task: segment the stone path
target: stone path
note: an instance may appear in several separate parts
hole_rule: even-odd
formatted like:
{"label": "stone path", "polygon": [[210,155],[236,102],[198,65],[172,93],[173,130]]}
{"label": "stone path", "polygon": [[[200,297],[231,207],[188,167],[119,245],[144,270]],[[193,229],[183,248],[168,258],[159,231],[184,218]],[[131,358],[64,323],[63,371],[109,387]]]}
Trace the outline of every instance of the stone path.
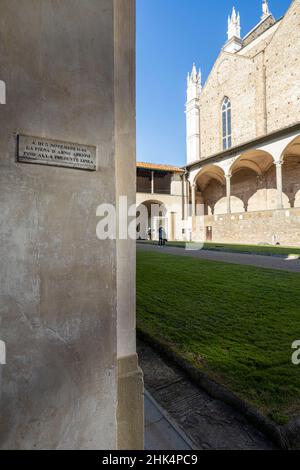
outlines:
{"label": "stone path", "polygon": [[146,390],[145,395],[145,450],[193,450],[193,445],[187,437],[161,408],[149,393]]}
{"label": "stone path", "polygon": [[[156,414],[155,407],[148,411],[146,407],[146,446],[149,451],[158,445],[158,450],[173,450],[178,445],[180,450],[191,448],[203,450],[207,449],[222,450],[271,450],[275,448],[269,440],[246,421],[244,417],[227,405],[211,397],[205,392],[198,388],[175,367],[170,365],[145,343],[138,341],[138,350],[140,361],[144,374],[145,386],[159,405],[163,408],[184,434],[180,435],[167,419],[163,419],[161,413]],[[153,435],[153,422],[158,425]],[[192,443],[190,448],[188,440]]]}
{"label": "stone path", "polygon": [[205,250],[193,251],[189,251],[182,248],[174,247],[158,247],[157,245],[137,244],[137,250],[140,251],[157,252],[177,255],[180,256],[186,256],[198,259],[203,259],[207,260],[220,261],[235,264],[250,265],[265,268],[269,268],[277,270],[281,270],[300,273],[300,259],[294,260],[289,260],[283,257],[268,256],[237,253],[219,252]]}

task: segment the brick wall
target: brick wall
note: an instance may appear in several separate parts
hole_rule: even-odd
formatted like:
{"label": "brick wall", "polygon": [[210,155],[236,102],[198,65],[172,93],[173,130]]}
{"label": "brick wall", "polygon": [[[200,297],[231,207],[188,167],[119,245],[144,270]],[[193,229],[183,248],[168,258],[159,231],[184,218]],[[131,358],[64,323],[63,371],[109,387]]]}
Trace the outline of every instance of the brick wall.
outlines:
{"label": "brick wall", "polygon": [[300,0],[295,0],[283,19],[269,30],[265,32],[260,41],[256,39],[253,43],[253,47],[249,45],[238,53],[234,54],[222,51],[213,68],[200,96],[200,135],[201,159],[208,157],[223,150],[222,143],[221,107],[224,96],[228,96],[232,104],[232,145],[236,146],[293,124],[300,121]]}
{"label": "brick wall", "polygon": [[267,104],[268,132],[274,131],[282,127],[286,127],[300,120],[300,89],[299,85],[300,81],[300,0],[295,0],[280,25],[270,44],[267,46],[265,54],[266,72],[266,82]]}
{"label": "brick wall", "polygon": [[202,92],[200,100],[200,123],[201,145],[201,158],[207,157],[222,150],[222,135],[221,108],[224,97],[229,96],[232,106],[232,140],[234,145],[256,138],[256,109],[257,105],[256,92],[256,67],[254,62],[250,59],[232,54],[226,53],[222,53],[217,62]]}

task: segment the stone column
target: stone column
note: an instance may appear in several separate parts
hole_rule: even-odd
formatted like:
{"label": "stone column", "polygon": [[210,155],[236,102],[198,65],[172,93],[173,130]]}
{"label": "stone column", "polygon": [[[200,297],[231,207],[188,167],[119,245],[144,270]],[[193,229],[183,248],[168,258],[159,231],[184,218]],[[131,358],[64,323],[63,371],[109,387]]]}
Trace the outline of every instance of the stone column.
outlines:
{"label": "stone column", "polygon": [[227,207],[227,213],[230,214],[231,214],[231,179],[232,175],[230,174],[229,174],[225,176],[226,180],[226,189]]}
{"label": "stone column", "polygon": [[[117,356],[118,361],[117,366],[118,385],[117,390],[117,413],[116,417],[117,433],[117,441],[116,446],[118,450],[139,450],[144,448],[144,426],[143,375],[139,365],[136,349],[136,322],[135,313],[136,309],[135,300],[136,283],[135,260],[136,252],[135,241],[130,238],[123,240],[118,237],[117,242]],[[114,8],[115,49],[114,53],[115,73],[114,95],[115,99],[115,148],[116,170],[116,191],[117,201],[123,194],[127,196],[129,206],[134,205],[136,198],[136,158],[135,149],[136,145],[135,124],[135,0],[113,0]],[[97,0],[97,6],[102,3]]]}
{"label": "stone column", "polygon": [[283,162],[281,161],[275,163],[276,167],[276,175],[277,195],[277,209],[283,209],[283,191],[282,172],[282,168]]}
{"label": "stone column", "polygon": [[154,184],[155,182],[154,171],[151,171],[151,194],[153,195],[155,192],[155,184]]}
{"label": "stone column", "polygon": [[192,217],[195,217],[196,215],[196,188],[197,188],[196,184],[193,184],[192,187]]}

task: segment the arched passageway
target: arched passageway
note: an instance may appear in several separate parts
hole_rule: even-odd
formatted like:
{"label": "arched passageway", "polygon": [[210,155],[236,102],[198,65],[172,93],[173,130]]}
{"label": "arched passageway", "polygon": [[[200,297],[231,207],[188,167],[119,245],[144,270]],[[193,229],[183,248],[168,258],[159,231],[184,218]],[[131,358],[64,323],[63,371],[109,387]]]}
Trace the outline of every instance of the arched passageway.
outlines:
{"label": "arched passageway", "polygon": [[204,215],[222,214],[226,212],[226,182],[224,172],[221,168],[216,165],[208,165],[201,170],[195,178],[192,190],[192,198],[195,203],[194,215],[202,215],[203,211],[203,205],[204,207]]}
{"label": "arched passageway", "polygon": [[152,200],[145,201],[137,207],[137,239],[146,240],[158,240],[159,234],[158,236],[159,227],[162,226],[168,235],[168,217],[167,210],[165,206],[161,201]]}
{"label": "arched passageway", "polygon": [[276,169],[272,155],[262,150],[253,150],[243,154],[235,161],[230,170],[231,182],[231,213],[246,212],[252,212],[276,209],[277,205]]}
{"label": "arched passageway", "polygon": [[270,210],[296,208],[300,208],[300,136],[296,136],[286,147],[282,153],[273,155],[266,150],[254,149],[243,153],[226,171],[226,175],[220,164],[213,164],[203,167],[196,176],[192,185],[192,201],[195,207],[193,215],[201,215],[199,211],[200,204],[204,210],[204,215],[219,215],[229,213],[256,212]]}
{"label": "arched passageway", "polygon": [[282,192],[278,186],[278,161],[266,150],[254,149],[244,153],[227,169],[226,176],[223,169],[217,164],[208,165],[202,168],[194,179],[191,189],[192,193],[191,198],[193,215],[219,215],[229,213],[255,212],[288,208],[300,207],[300,136],[297,136],[286,148],[282,154]]}

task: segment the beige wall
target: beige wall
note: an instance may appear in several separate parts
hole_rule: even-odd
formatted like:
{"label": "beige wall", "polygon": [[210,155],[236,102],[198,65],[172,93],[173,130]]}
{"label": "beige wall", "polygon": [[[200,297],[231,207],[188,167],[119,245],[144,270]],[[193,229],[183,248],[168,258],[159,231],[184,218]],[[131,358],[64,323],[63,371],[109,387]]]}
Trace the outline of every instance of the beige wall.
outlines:
{"label": "beige wall", "polygon": [[291,7],[282,21],[277,31],[265,52],[266,76],[266,86],[268,133],[283,127],[286,127],[300,120],[300,91],[299,87],[300,75],[300,0],[294,0]]}
{"label": "beige wall", "polygon": [[[115,18],[115,72],[118,78],[115,83],[115,132],[116,154],[116,181],[117,201],[120,196],[127,196],[128,206],[134,205],[136,197],[136,167],[135,90],[135,0],[114,0],[116,9]],[[122,240],[118,239],[117,244],[118,319],[118,357],[126,357],[136,353],[135,310],[135,265],[136,247],[134,239]],[[122,221],[126,224],[126,218]]]}
{"label": "beige wall", "polygon": [[182,179],[182,175],[180,174],[175,173],[174,175],[173,173],[171,184],[171,194],[174,196],[182,196],[183,192],[183,186]]}
{"label": "beige wall", "polygon": [[[103,202],[114,204],[116,199],[116,183],[125,164],[127,177],[122,190],[127,192],[127,184],[134,183],[134,134],[130,128],[134,123],[134,109],[123,130],[120,126],[124,110],[116,107],[118,84],[133,76],[133,67],[121,74],[122,49],[115,57],[116,28],[130,26],[134,32],[134,22],[129,22],[130,8],[135,3],[127,1],[123,14],[114,25],[117,4],[109,0],[70,0],[63,2],[48,0],[1,0],[0,63],[1,77],[7,84],[7,104],[0,108],[0,213],[1,235],[0,308],[1,339],[7,344],[7,365],[1,368],[0,408],[1,412],[0,449],[114,449],[117,443],[117,286],[122,280],[124,246],[116,247],[116,241],[99,241],[96,236],[96,207]],[[94,172],[16,163],[16,133],[20,133],[97,146],[98,171]],[[134,353],[134,267],[128,279],[129,353]],[[127,95],[123,102],[132,107],[134,100],[134,81],[120,89]],[[133,43],[131,39],[123,66],[134,57]],[[116,173],[115,149],[116,130],[120,138],[116,139],[118,158],[124,158]],[[127,257],[135,251],[131,245]],[[128,196],[135,198],[132,189]],[[141,399],[138,410],[142,414]]]}
{"label": "beige wall", "polygon": [[230,98],[232,106],[232,117],[233,145],[256,138],[256,123],[257,103],[261,103],[261,100],[257,100],[256,92],[256,66],[254,62],[247,58],[225,52],[223,52],[217,61],[202,91],[200,98],[200,135],[201,159],[222,151],[222,133],[221,108],[224,97],[226,96]]}
{"label": "beige wall", "polygon": [[263,243],[272,244],[276,241],[282,245],[291,246],[300,246],[300,209],[288,209],[290,210],[268,211],[216,216],[206,216],[204,222],[204,227],[212,227],[212,242],[228,243],[255,244]]}

